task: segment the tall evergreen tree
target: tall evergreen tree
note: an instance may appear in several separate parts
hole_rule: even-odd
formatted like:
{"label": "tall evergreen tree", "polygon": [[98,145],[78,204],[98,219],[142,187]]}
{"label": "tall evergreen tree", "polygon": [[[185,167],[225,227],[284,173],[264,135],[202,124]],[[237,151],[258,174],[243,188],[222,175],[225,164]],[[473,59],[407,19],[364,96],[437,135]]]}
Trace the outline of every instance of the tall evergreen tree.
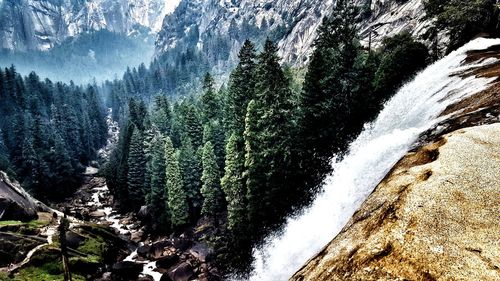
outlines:
{"label": "tall evergreen tree", "polygon": [[[357,28],[355,24],[358,13],[358,9],[348,0],[338,0],[329,17],[325,17],[318,31],[318,37],[314,44],[316,48],[312,55],[306,76],[303,90],[299,98],[300,115],[299,120],[301,148],[296,160],[301,162],[301,166],[304,176],[302,180],[306,182],[308,189],[318,186],[330,169],[330,159],[335,153],[344,149],[352,135],[361,129],[363,123],[351,110],[356,98],[357,76],[355,65],[362,51],[357,38]],[[370,93],[363,93],[368,97]]]}
{"label": "tall evergreen tree", "polygon": [[202,170],[201,159],[199,159],[197,154],[192,145],[191,140],[187,137],[185,137],[182,142],[179,152],[179,162],[181,170],[182,178],[188,201],[190,213],[191,220],[196,220],[201,212],[202,200],[200,191],[201,187],[201,182]]}
{"label": "tall evergreen tree", "polygon": [[203,147],[202,162],[203,166],[202,183],[201,193],[204,199],[203,204],[202,210],[202,214],[206,215],[213,218],[215,220],[217,220],[216,216],[218,211],[220,211],[222,206],[222,193],[220,189],[220,178],[219,169],[217,164],[213,146],[211,142],[207,142]]}
{"label": "tall evergreen tree", "polygon": [[215,119],[219,114],[220,106],[215,89],[214,90],[215,83],[213,78],[210,73],[206,73],[203,84],[203,92],[201,97],[202,107],[203,123],[207,123]]}
{"label": "tall evergreen tree", "polygon": [[224,192],[228,206],[227,205],[228,213],[228,228],[231,230],[235,230],[243,228],[246,223],[246,206],[245,187],[243,175],[244,169],[244,159],[239,150],[238,144],[240,143],[239,136],[234,132],[229,139],[226,148],[226,153],[225,172],[221,182],[221,187]]}
{"label": "tall evergreen tree", "polygon": [[130,150],[128,160],[128,175],[127,179],[128,187],[128,192],[130,196],[130,200],[132,204],[136,209],[140,208],[144,201],[145,187],[146,162],[144,150],[143,145],[143,137],[141,131],[134,127],[132,136],[130,144]]}
{"label": "tall evergreen tree", "polygon": [[166,194],[165,192],[166,180],[165,143],[164,137],[160,135],[156,135],[152,140],[151,149],[152,154],[149,175],[151,176],[150,185],[150,189],[147,202],[149,207],[152,221],[152,225],[154,230],[168,231],[170,227],[170,213],[168,209]]}
{"label": "tall evergreen tree", "polygon": [[243,133],[247,107],[250,100],[253,99],[255,91],[255,85],[256,53],[255,48],[251,41],[246,40],[239,54],[239,62],[235,70],[231,73],[225,106],[225,113],[227,128],[229,133],[228,138],[231,132],[236,132],[241,136]]}
{"label": "tall evergreen tree", "polygon": [[262,226],[275,226],[284,216],[290,207],[289,197],[295,194],[289,190],[289,181],[291,177],[290,165],[292,145],[294,133],[292,119],[293,110],[292,97],[288,82],[280,65],[276,45],[267,39],[263,51],[259,56],[259,62],[256,73],[257,80],[256,84],[255,99],[250,102],[247,113],[245,137],[246,149],[246,170],[250,224],[257,229],[262,230]]}
{"label": "tall evergreen tree", "polygon": [[166,184],[167,204],[171,213],[171,219],[172,227],[175,229],[188,223],[189,217],[189,209],[187,201],[187,196],[183,186],[178,158],[176,154],[171,140],[167,136],[165,144],[166,175]]}

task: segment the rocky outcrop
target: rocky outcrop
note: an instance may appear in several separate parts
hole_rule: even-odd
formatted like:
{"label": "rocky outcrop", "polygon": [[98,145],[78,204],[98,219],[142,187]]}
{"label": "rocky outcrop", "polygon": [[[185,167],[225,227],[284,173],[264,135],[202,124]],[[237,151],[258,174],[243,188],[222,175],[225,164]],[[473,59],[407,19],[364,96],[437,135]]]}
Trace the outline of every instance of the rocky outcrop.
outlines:
{"label": "rocky outcrop", "polygon": [[500,279],[500,248],[498,243],[500,203],[500,123],[457,130],[405,156],[380,184],[339,235],[320,253],[298,272],[291,280],[496,280]]}
{"label": "rocky outcrop", "polygon": [[11,182],[6,174],[0,171],[0,221],[10,220],[29,221],[37,218],[37,201],[35,200],[18,185]]}

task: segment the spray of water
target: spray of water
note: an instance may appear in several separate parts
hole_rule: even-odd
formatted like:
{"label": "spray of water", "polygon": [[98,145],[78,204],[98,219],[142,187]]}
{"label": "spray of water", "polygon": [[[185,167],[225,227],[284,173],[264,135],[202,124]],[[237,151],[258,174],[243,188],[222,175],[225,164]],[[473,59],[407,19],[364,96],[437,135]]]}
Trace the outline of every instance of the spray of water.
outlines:
{"label": "spray of water", "polygon": [[364,130],[350,146],[349,151],[344,159],[333,163],[334,172],[324,183],[323,192],[317,196],[312,205],[296,217],[289,218],[282,232],[269,238],[262,248],[254,249],[254,270],[250,277],[250,281],[275,281],[286,280],[336,236],[363,202],[398,160],[408,151],[419,135],[440,121],[438,117],[449,104],[485,89],[492,80],[474,77],[462,78],[454,73],[493,62],[490,60],[464,65],[464,61],[467,51],[484,49],[496,44],[500,44],[500,40],[479,38],[471,42],[432,65],[416,76],[414,80],[408,83],[389,101],[374,122],[365,126]]}

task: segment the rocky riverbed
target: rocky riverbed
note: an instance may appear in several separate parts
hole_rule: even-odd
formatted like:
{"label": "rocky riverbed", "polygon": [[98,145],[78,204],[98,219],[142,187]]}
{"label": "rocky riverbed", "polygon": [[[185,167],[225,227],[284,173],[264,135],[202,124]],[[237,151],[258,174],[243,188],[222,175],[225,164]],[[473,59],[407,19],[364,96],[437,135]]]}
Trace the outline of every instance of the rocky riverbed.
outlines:
{"label": "rocky riverbed", "polygon": [[129,254],[124,258],[119,258],[114,265],[103,273],[98,280],[152,280],[156,281],[163,280],[183,281],[192,280],[221,280],[220,272],[212,265],[213,250],[204,242],[200,242],[200,238],[210,232],[210,227],[202,221],[195,227],[177,236],[163,237],[154,237],[148,233],[147,227],[139,222],[134,213],[119,213],[104,179],[95,175],[93,170],[89,169],[84,183],[74,196],[62,204],[55,206],[61,210],[67,210],[68,214],[78,219],[109,227],[128,244]]}

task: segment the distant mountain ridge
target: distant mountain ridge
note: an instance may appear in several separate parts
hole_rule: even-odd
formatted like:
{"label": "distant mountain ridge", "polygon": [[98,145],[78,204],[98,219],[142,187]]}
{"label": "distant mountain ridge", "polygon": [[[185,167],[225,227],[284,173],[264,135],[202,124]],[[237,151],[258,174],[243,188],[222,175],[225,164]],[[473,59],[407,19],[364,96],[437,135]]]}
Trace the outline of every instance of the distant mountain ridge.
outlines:
{"label": "distant mountain ridge", "polygon": [[104,29],[113,32],[129,35],[139,32],[155,32],[159,30],[164,17],[172,8],[172,3],[178,1],[152,0],[2,0],[0,4],[0,49],[6,49],[16,51],[47,50],[62,42],[69,37],[74,37],[86,32],[97,31]]}

